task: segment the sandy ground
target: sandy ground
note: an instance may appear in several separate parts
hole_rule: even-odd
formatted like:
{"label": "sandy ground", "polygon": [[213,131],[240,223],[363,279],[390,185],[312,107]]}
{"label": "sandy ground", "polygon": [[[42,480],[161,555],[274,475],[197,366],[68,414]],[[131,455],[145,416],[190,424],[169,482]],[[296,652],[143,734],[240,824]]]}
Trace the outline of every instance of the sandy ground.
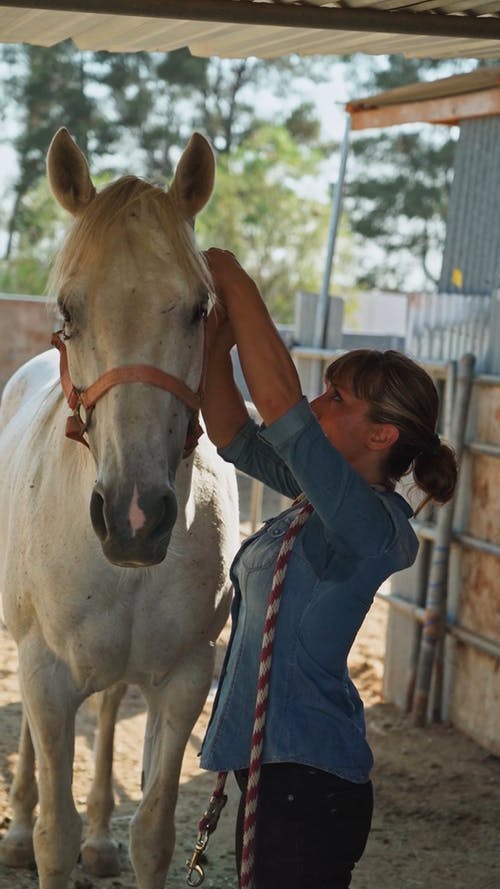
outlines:
{"label": "sandy ground", "polygon": [[[424,729],[414,728],[410,719],[383,701],[381,692],[387,605],[378,599],[372,608],[351,655],[350,668],[366,705],[369,737],[377,760],[373,776],[377,806],[367,850],[353,877],[352,889],[500,889],[500,760],[452,728],[440,725]],[[122,875],[99,880],[75,869],[71,889],[134,889],[136,885],[127,854],[127,825],[140,797],[141,749],[146,716],[140,691],[131,687],[120,709],[115,748],[115,776],[116,806],[113,821],[115,838],[121,843]],[[169,889],[185,886],[185,861],[192,850],[198,823],[213,787],[213,776],[199,771],[197,756],[210,710],[208,703],[195,726],[185,755],[177,811],[177,845],[167,884]],[[17,758],[16,751],[21,712],[16,674],[16,649],[5,630],[0,628],[2,651],[0,694],[0,833],[7,828],[9,816],[8,792]],[[232,777],[228,780],[229,802],[208,848],[205,887],[236,887],[232,838],[237,793]],[[78,714],[74,785],[74,794],[79,809],[85,818],[85,801],[91,778],[95,715],[90,703]],[[38,884],[36,871],[10,870],[0,865],[0,889],[34,889]]]}

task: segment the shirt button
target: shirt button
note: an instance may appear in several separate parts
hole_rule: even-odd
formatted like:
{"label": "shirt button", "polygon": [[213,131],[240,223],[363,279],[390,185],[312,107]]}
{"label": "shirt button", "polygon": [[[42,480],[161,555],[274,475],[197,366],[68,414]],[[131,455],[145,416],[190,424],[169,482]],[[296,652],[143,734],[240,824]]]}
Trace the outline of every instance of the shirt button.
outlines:
{"label": "shirt button", "polygon": [[287,531],[287,526],[284,522],[274,526],[269,529],[270,536],[276,537],[281,536]]}

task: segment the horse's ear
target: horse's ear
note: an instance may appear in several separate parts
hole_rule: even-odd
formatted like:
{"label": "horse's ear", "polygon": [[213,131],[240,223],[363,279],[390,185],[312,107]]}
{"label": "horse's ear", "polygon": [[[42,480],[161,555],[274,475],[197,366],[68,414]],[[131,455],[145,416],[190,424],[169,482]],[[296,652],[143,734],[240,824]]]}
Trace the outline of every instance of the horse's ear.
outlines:
{"label": "horse's ear", "polygon": [[197,213],[206,205],[213,191],[215,175],[215,159],[213,150],[207,140],[200,133],[193,133],[188,144],[181,157],[176,169],[170,192],[179,206],[184,216],[188,219],[193,220]]}
{"label": "horse's ear", "polygon": [[95,196],[96,190],[91,180],[89,169],[86,158],[78,147],[66,128],[60,128],[53,138],[48,151],[47,160],[47,172],[51,189],[55,197],[62,207],[75,216],[81,214]]}

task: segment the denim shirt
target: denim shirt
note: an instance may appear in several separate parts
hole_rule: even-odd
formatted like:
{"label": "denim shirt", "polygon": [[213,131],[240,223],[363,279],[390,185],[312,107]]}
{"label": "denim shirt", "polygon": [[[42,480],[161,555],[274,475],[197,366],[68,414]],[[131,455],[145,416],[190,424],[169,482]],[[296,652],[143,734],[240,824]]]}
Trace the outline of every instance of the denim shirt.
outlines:
{"label": "denim shirt", "polygon": [[[392,574],[409,566],[415,558],[419,544],[409,521],[412,511],[407,502],[395,492],[374,490],[346,461],[326,437],[305,398],[270,426],[260,429],[251,419],[220,454],[245,472],[291,498],[303,493],[314,509],[296,538],[287,567],[275,636],[262,762],[296,762],[316,767],[356,783],[368,782],[373,758],[365,737],[364,707],[347,671],[347,656],[379,586]],[[249,762],[262,634],[275,563],[284,535],[302,505],[300,501],[265,523],[259,531],[245,540],[230,569],[234,588],[231,635],[211,717],[201,751],[201,767],[222,772],[247,767]]]}

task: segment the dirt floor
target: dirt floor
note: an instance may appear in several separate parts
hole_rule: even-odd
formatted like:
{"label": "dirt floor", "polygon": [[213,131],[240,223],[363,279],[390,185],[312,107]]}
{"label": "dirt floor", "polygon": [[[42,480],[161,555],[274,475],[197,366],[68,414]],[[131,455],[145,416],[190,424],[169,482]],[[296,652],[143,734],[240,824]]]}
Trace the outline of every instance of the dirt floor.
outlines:
{"label": "dirt floor", "polygon": [[[387,604],[377,600],[354,647],[349,666],[366,705],[369,737],[377,761],[373,776],[376,795],[374,825],[363,861],[357,866],[351,889],[500,889],[500,760],[452,728],[440,726],[417,730],[410,719],[382,700],[381,689]],[[123,867],[121,877],[98,880],[75,868],[72,889],[131,889],[136,886],[127,855],[127,827],[140,795],[141,750],[145,719],[143,701],[138,690],[130,688],[120,710],[115,749],[116,807],[113,820],[115,837],[119,841]],[[167,885],[171,889],[185,887],[185,860],[190,854],[196,835],[197,825],[213,786],[213,776],[199,771],[197,757],[210,709],[208,703],[195,726],[185,756],[177,812],[177,845]],[[20,709],[16,672],[16,649],[5,630],[1,628],[0,739],[0,833],[7,828],[9,816],[8,791],[15,765]],[[228,782],[230,799],[208,849],[204,887],[236,887],[232,835],[237,795],[232,777]],[[95,715],[90,704],[79,713],[74,778],[74,794],[80,812],[85,816],[85,799],[90,783]],[[12,870],[0,866],[0,889],[34,889],[38,884],[36,871]]]}

